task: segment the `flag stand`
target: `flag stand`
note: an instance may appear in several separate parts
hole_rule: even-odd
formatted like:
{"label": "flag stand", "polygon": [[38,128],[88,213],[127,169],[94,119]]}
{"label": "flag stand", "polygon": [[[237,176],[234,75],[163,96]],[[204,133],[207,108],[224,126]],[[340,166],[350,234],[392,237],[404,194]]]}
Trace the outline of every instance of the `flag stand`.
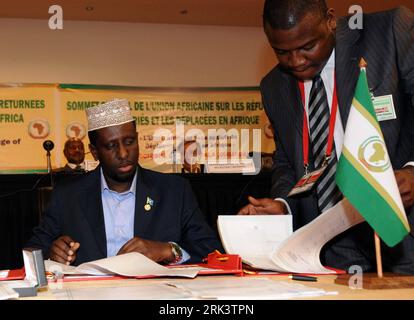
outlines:
{"label": "flag stand", "polygon": [[[387,289],[410,288],[414,288],[414,276],[405,275],[392,273],[383,273],[381,251],[380,239],[377,233],[375,231],[374,235],[376,258],[377,269],[377,273],[364,273],[362,276],[362,289]],[[344,274],[338,276],[335,281],[336,284],[344,285],[348,285],[350,287],[354,287],[358,285],[354,283],[355,281],[355,274]]]}

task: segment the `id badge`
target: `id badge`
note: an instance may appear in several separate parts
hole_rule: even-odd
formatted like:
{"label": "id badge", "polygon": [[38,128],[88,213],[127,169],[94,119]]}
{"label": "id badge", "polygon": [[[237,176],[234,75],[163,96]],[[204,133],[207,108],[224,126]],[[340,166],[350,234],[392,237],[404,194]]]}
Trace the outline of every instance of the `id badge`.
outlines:
{"label": "id badge", "polygon": [[393,101],[393,96],[391,95],[387,95],[383,96],[375,97],[373,99],[373,103],[376,114],[378,121],[383,121],[396,119],[397,118]]}
{"label": "id badge", "polygon": [[322,167],[309,173],[304,175],[297,183],[293,188],[288,195],[288,197],[293,197],[302,196],[306,195],[312,191],[315,185],[315,184],[318,180],[323,174],[327,166],[322,166]]}

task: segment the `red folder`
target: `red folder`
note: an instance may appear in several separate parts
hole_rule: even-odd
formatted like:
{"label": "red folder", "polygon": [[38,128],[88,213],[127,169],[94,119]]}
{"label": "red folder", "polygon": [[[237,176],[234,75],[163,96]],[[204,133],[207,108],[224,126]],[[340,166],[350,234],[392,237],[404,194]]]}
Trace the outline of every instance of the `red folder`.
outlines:
{"label": "red folder", "polygon": [[25,277],[25,268],[23,267],[19,269],[17,269],[9,270],[8,275],[5,277],[0,277],[0,281],[11,280],[23,280]]}
{"label": "red folder", "polygon": [[[171,265],[166,267],[175,268],[198,267],[206,268],[203,270],[199,271],[198,275],[208,275],[231,274],[242,276],[243,274],[242,264],[240,256],[236,255],[226,254],[222,254],[218,251],[214,251],[207,256],[204,260],[204,263],[197,264],[181,265]],[[131,279],[129,278],[145,279],[158,277],[150,275],[139,277],[130,277],[118,275],[104,276],[96,276],[74,275],[65,275],[60,281],[68,282],[77,281],[85,281],[108,280]]]}
{"label": "red folder", "polygon": [[124,276],[118,275],[98,276],[96,276],[90,275],[92,276],[84,275],[64,275],[63,278],[59,279],[48,279],[48,281],[55,282],[61,281],[66,282],[90,281],[113,280],[116,280],[131,279],[131,277]]}
{"label": "red folder", "polygon": [[222,254],[217,250],[207,255],[209,256],[202,260],[205,262],[203,263],[192,265],[179,265],[169,266],[175,268],[180,267],[184,268],[187,267],[196,266],[205,268],[210,270],[200,270],[198,275],[208,275],[229,274],[233,274],[241,276],[243,275],[242,262],[240,255],[228,254]]}

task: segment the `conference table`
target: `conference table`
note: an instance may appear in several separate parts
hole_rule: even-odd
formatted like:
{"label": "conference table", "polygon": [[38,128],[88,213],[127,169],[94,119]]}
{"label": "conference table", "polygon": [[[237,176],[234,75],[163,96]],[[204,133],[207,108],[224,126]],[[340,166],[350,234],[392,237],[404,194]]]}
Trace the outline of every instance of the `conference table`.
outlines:
{"label": "conference table", "polygon": [[[251,281],[255,279],[266,279],[266,281],[281,282],[286,285],[300,285],[324,290],[328,294],[320,296],[315,296],[293,297],[294,300],[414,300],[414,288],[390,289],[357,289],[344,285],[339,285],[334,283],[336,275],[324,275],[318,276],[316,282],[305,282],[292,280],[286,275],[262,275],[254,276],[218,275],[213,276],[198,276],[193,279],[161,278],[153,279],[131,279],[113,280],[81,281],[53,283],[49,283],[49,287],[39,292],[35,297],[22,298],[20,299],[41,300],[54,300],[58,299],[67,300],[77,299],[98,300],[115,300],[119,299],[123,300],[128,299],[136,300],[145,299],[156,299],[166,300],[173,299],[184,300],[188,299],[177,296],[172,290],[169,294],[161,291],[157,293],[157,288],[166,283],[180,283],[194,286],[200,283],[208,281],[213,289],[215,285],[218,291],[224,282],[230,282],[236,285],[243,285],[243,281]],[[254,297],[243,295],[243,292],[235,292],[231,300],[255,300]],[[260,290],[255,298],[261,300]],[[222,296],[226,300],[226,295]],[[206,300],[216,300],[211,298]]]}
{"label": "conference table", "polygon": [[[76,174],[55,173],[51,176],[46,174],[14,174],[0,175],[0,269],[16,269],[22,267],[23,262],[21,249],[32,234],[32,229],[39,223],[42,213],[49,201],[52,190],[51,183],[55,186],[61,182],[75,178]],[[271,184],[270,172],[263,171],[256,175],[230,174],[178,174],[189,181],[208,224],[217,232],[216,220],[219,214],[225,215],[234,214],[247,202],[247,196],[263,197],[268,196]]]}
{"label": "conference table", "polygon": [[[173,278],[110,280],[70,282],[64,282],[60,287],[53,284],[33,297],[21,298],[17,301],[8,301],[2,304],[3,311],[13,313],[21,302],[24,307],[22,311],[27,312],[29,316],[35,313],[57,317],[65,314],[72,316],[81,312],[84,317],[93,318],[105,314],[106,318],[134,315],[141,319],[254,319],[274,319],[287,317],[310,319],[340,319],[344,318],[357,319],[387,319],[411,314],[414,289],[387,289],[377,290],[355,289],[333,283],[336,277],[331,275],[318,276],[317,282],[300,282],[289,279],[287,275],[245,276],[226,275],[222,276],[204,276],[185,280]],[[202,282],[208,282],[213,293],[215,288],[220,289],[225,282],[237,285],[244,280],[264,279],[278,285],[302,285],[315,290],[323,290],[327,293],[322,296],[305,296],[282,300],[275,298],[265,299],[259,296],[240,296],[245,290],[232,289],[233,296],[224,296],[219,299],[211,297],[178,297],[170,283],[191,286],[196,286]],[[172,289],[166,294],[162,290],[158,291],[161,286]],[[249,291],[256,289],[261,292],[260,287],[251,286]]]}

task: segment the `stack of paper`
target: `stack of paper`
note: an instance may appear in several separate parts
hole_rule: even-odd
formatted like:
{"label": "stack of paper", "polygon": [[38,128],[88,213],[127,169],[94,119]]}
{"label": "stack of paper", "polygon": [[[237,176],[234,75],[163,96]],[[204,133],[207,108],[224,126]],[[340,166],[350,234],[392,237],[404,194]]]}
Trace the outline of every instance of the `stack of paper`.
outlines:
{"label": "stack of paper", "polygon": [[233,277],[219,279],[199,278],[192,280],[170,280],[166,282],[146,284],[142,282],[138,285],[110,286],[104,287],[68,288],[51,291],[53,295],[56,299],[63,300],[108,300],[126,299],[130,300],[141,299],[161,299],[165,300],[178,299],[211,299],[242,300],[288,299],[301,298],[337,294],[337,292],[328,292],[322,289],[306,286],[301,284],[282,281],[275,281],[265,278]]}
{"label": "stack of paper", "polygon": [[17,299],[19,296],[19,294],[10,287],[7,283],[8,282],[0,282],[0,300]]}
{"label": "stack of paper", "polygon": [[220,281],[214,281],[203,278],[196,281],[169,281],[168,284],[192,293],[194,298],[207,299],[245,300],[285,299],[321,296],[331,294],[336,294],[336,292],[327,292],[322,289],[305,286],[301,284],[292,283],[284,281],[275,281],[265,278],[240,278],[220,279]]}
{"label": "stack of paper", "polygon": [[320,253],[322,248],[326,243],[337,235],[364,220],[346,199],[323,213],[310,223],[296,231],[292,235],[292,223],[290,215],[225,216],[218,216],[218,228],[223,245],[227,253],[240,255],[245,263],[257,268],[279,272],[300,273],[325,274],[335,273],[335,271],[325,268],[320,262]]}

